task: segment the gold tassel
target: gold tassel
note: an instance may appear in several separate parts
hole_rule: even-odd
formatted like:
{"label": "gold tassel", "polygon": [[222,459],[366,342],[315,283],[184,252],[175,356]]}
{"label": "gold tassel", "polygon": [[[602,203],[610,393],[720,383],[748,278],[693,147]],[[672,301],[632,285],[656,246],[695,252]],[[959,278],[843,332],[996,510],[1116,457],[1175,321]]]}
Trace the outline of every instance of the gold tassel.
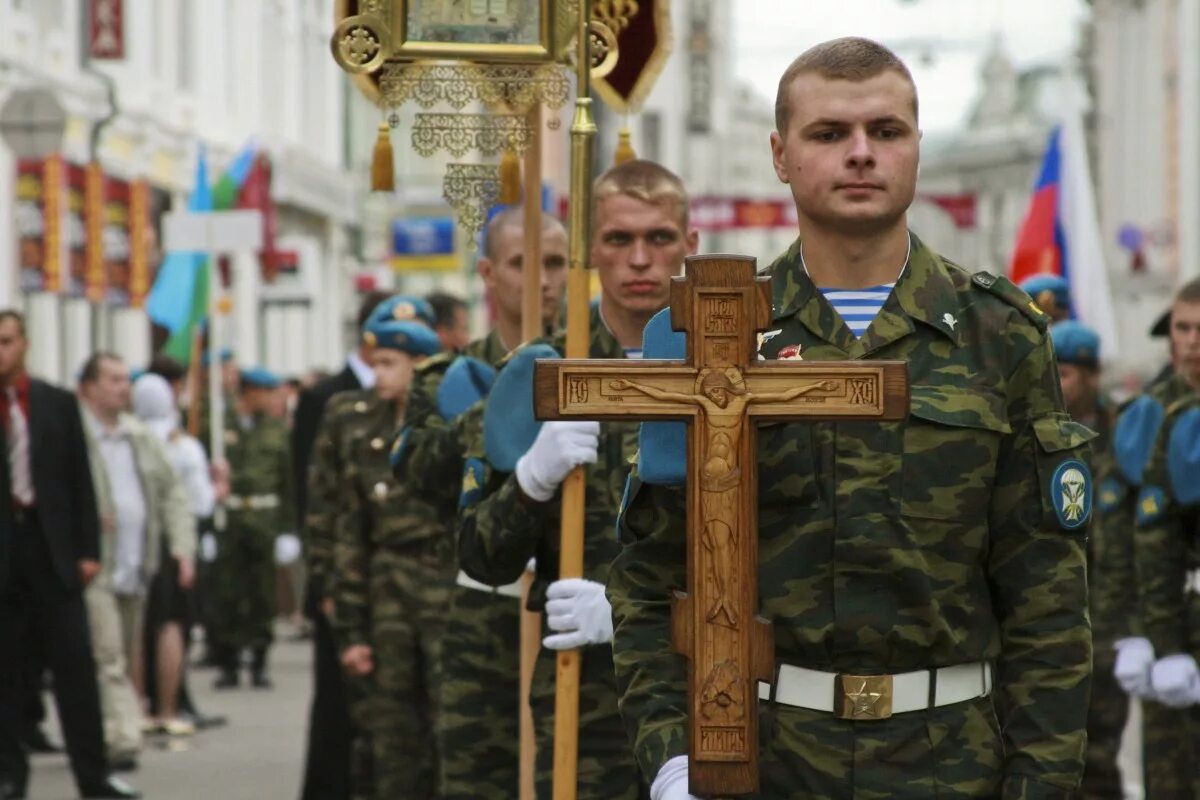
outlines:
{"label": "gold tassel", "polygon": [[498,199],[500,204],[513,205],[521,203],[521,172],[520,161],[516,152],[511,148],[506,148],[500,159],[499,168],[500,186]]}
{"label": "gold tassel", "polygon": [[631,134],[628,127],[623,127],[619,133],[618,142],[614,156],[614,166],[618,166],[632,160],[636,159],[637,155],[631,143]]}
{"label": "gold tassel", "polygon": [[371,168],[371,191],[376,192],[392,192],[395,188],[393,148],[390,139],[390,129],[388,124],[386,121],[379,123],[377,139],[374,147]]}

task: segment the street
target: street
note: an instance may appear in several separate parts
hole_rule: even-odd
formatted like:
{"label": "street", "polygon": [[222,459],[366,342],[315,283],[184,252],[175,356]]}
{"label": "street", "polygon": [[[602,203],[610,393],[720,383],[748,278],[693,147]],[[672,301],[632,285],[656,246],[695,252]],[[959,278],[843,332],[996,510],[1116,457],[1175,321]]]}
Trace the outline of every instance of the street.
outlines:
{"label": "street", "polygon": [[[189,681],[198,705],[207,714],[226,715],[228,726],[198,733],[190,739],[151,738],[146,745],[137,771],[119,775],[142,792],[146,800],[178,800],[215,796],[224,800],[292,800],[298,796],[302,774],[311,684],[311,641],[289,642],[290,626],[280,626],[272,657],[271,675],[275,688],[266,691],[244,688],[219,692],[212,690],[213,669],[192,669]],[[32,800],[72,800],[77,797],[65,755],[34,756],[28,797]],[[46,725],[54,741],[61,743],[61,736],[55,724]],[[53,703],[47,707],[53,717]]]}

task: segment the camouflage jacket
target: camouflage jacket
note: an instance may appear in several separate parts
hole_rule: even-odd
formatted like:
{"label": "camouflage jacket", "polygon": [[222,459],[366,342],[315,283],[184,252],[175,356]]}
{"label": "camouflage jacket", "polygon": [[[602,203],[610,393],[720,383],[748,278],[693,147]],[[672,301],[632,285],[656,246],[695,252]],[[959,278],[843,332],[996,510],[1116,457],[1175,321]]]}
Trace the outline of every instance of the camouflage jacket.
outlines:
{"label": "camouflage jacket", "polygon": [[449,561],[450,529],[438,515],[432,504],[392,478],[388,456],[389,444],[396,428],[396,406],[368,390],[339,393],[332,398],[326,409],[316,443],[309,515],[310,527],[322,526],[332,532],[332,575],[326,575],[336,609],[334,623],[341,647],[368,641],[371,599],[370,582],[372,571],[381,556],[411,553],[429,548],[444,551]]}
{"label": "camouflage jacket", "polygon": [[[1174,397],[1165,408],[1165,415],[1146,469],[1143,483],[1138,495],[1136,518],[1137,533],[1135,554],[1143,631],[1154,647],[1158,658],[1187,651],[1197,637],[1189,635],[1189,622],[1186,612],[1188,590],[1197,591],[1195,586],[1188,587],[1188,571],[1200,531],[1200,502],[1179,502],[1168,465],[1168,451],[1176,426],[1184,412],[1200,408],[1200,394],[1178,376],[1171,380],[1172,387],[1166,391]],[[1192,450],[1200,449],[1200,441],[1190,442]],[[1189,480],[1200,480],[1194,473]]]}
{"label": "camouflage jacket", "polygon": [[[529,600],[530,610],[541,610],[546,587],[559,577],[560,494],[547,503],[537,503],[522,497],[515,475],[494,470],[486,464],[481,425],[475,425],[477,434],[467,448],[466,457],[482,463],[482,481],[473,472],[464,473],[464,506],[459,516],[458,538],[460,566],[469,576],[488,585],[499,586],[513,582],[521,576],[530,557],[536,557],[537,569]],[[636,450],[637,424],[602,422],[597,464],[587,466],[584,560],[584,577],[604,584],[610,564],[620,548],[612,531],[631,458]],[[601,320],[597,309],[590,313],[590,336],[588,358],[624,359],[624,351]],[[558,334],[551,343],[560,353],[564,351],[565,334]],[[466,424],[478,416],[477,407],[464,415]],[[477,481],[483,492],[471,489]]]}
{"label": "camouflage jacket", "polygon": [[227,530],[250,530],[273,539],[278,534],[292,531],[295,525],[289,438],[287,429],[282,421],[264,414],[256,415],[245,428],[231,410],[226,419],[224,432],[225,454],[230,466],[230,493],[224,502],[227,513]]}
{"label": "camouflage jacket", "polygon": [[[397,440],[397,445],[404,444],[404,457],[393,460],[393,471],[397,480],[410,482],[414,490],[433,501],[444,518],[451,519],[457,514],[465,448],[470,437],[469,412],[447,422],[438,411],[437,392],[448,368],[459,355],[455,354],[440,354],[427,360],[418,367],[410,392],[404,428]],[[487,337],[470,342],[462,353],[498,368],[508,352],[494,330]]]}
{"label": "camouflage jacket", "polygon": [[[1098,591],[1096,576],[1100,575],[1100,553],[1107,545],[1103,537],[1105,531],[1101,526],[1101,514],[1099,507],[1102,501],[1103,487],[1111,485],[1111,479],[1118,473],[1112,449],[1112,436],[1117,412],[1106,398],[1101,398],[1095,411],[1094,421],[1088,421],[1097,433],[1097,437],[1092,443],[1092,459],[1091,464],[1096,494],[1095,510],[1088,526],[1087,561],[1089,584],[1089,608],[1093,630],[1093,638],[1097,640],[1103,637],[1106,647],[1110,646],[1113,639],[1113,632],[1120,627],[1109,608],[1100,605],[1104,594]],[[1097,612],[1100,607],[1105,609],[1098,619]],[[1109,528],[1110,533],[1119,533]]]}
{"label": "camouflage jacket", "polygon": [[[911,259],[882,310],[861,338],[856,338],[806,275],[796,243],[772,265],[774,321],[759,354],[770,360],[786,352],[807,360],[902,360],[908,362],[912,404],[906,423],[761,424],[758,437],[760,614],[773,622],[777,661],[830,672],[885,674],[987,660],[996,666],[994,702],[1005,741],[1005,797],[1066,797],[1078,784],[1082,768],[1091,663],[1084,548],[1091,493],[1086,462],[1091,431],[1066,417],[1045,316],[1005,278],[967,272],[941,258],[914,237]],[[619,524],[624,549],[610,569],[608,588],[615,623],[614,658],[624,715],[644,774],[652,777],[669,758],[686,753],[687,679],[684,660],[670,651],[672,591],[686,589],[685,498],[682,488],[642,484],[633,477]]]}

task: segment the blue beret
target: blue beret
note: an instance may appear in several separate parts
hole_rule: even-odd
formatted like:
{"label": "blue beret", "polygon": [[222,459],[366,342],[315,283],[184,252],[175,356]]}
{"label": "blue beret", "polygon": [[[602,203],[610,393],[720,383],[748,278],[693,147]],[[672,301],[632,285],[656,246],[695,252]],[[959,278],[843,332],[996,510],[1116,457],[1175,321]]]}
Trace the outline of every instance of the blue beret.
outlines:
{"label": "blue beret", "polygon": [[1151,396],[1143,395],[1130,403],[1121,414],[1114,429],[1113,448],[1119,470],[1131,486],[1141,486],[1145,470],[1165,415],[1165,410],[1160,402]]}
{"label": "blue beret", "polygon": [[272,389],[280,387],[283,382],[280,376],[273,372],[262,367],[251,367],[241,371],[240,378],[242,385],[249,388],[255,388]]}
{"label": "blue beret", "polygon": [[1094,330],[1075,320],[1065,320],[1054,325],[1049,330],[1058,362],[1082,366],[1098,366],[1099,360],[1100,338]]}
{"label": "blue beret", "polygon": [[432,328],[432,311],[428,303],[418,296],[396,295],[379,304],[372,312],[363,327],[363,340],[368,346],[399,350],[414,355],[431,355],[441,350],[441,342]]}
{"label": "blue beret", "polygon": [[1200,481],[1197,477],[1200,472],[1200,408],[1191,408],[1180,415],[1173,426],[1168,444],[1167,453],[1168,473],[1171,479],[1173,492],[1176,500],[1183,505],[1194,505],[1200,503]]}
{"label": "blue beret", "polygon": [[1044,305],[1045,300],[1052,299],[1054,305],[1061,309],[1065,310],[1070,307],[1070,295],[1068,282],[1061,276],[1050,274],[1040,274],[1031,277],[1020,283],[1019,287],[1038,303],[1044,311],[1050,311]]}
{"label": "blue beret", "polygon": [[495,378],[495,370],[487,364],[473,357],[461,356],[455,360],[447,370],[437,390],[437,406],[439,414],[446,420],[454,419],[482,399],[487,397]]}
{"label": "blue beret", "polygon": [[[638,477],[646,483],[662,485],[683,484],[687,479],[687,423],[677,421],[643,422],[639,428]],[[643,330],[643,359],[686,359],[686,334],[672,330],[669,307],[655,314]]]}
{"label": "blue beret", "polygon": [[[219,358],[222,364],[233,360],[233,354],[230,348],[221,348],[219,352]],[[202,360],[202,364],[205,366],[209,366],[211,362],[211,352],[207,350],[203,353]]]}
{"label": "blue beret", "polygon": [[543,424],[534,417],[533,380],[535,361],[540,358],[555,359],[562,357],[548,344],[532,344],[519,349],[508,359],[494,381],[484,409],[484,443],[486,457],[491,466],[502,472],[513,472],[518,460],[533,444]]}

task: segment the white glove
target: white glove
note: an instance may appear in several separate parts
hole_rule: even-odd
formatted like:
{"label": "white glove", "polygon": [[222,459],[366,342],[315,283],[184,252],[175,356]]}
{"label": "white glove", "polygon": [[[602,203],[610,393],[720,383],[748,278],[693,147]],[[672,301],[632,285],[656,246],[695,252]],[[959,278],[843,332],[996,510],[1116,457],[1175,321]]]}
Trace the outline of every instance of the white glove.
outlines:
{"label": "white glove", "polygon": [[1117,654],[1114,671],[1114,676],[1121,687],[1127,694],[1148,699],[1152,699],[1151,682],[1151,669],[1155,660],[1154,648],[1147,639],[1139,637],[1131,637],[1119,640],[1114,644]]}
{"label": "white glove", "polygon": [[1172,708],[1182,708],[1190,706],[1200,701],[1200,671],[1194,658],[1186,654],[1178,654],[1163,658],[1155,662],[1151,671],[1151,685],[1157,701]]}
{"label": "white glove", "polygon": [[545,647],[555,650],[565,650],[578,648],[590,644],[610,643],[613,637],[612,610],[606,598],[603,584],[578,578],[572,578],[552,582],[547,589],[546,596],[548,601],[545,606],[548,628],[561,633],[548,636],[542,641]]}
{"label": "white glove", "polygon": [[301,544],[299,539],[294,533],[284,533],[276,537],[275,544],[275,551],[274,555],[276,564],[280,566],[285,566],[291,564],[299,558],[301,551]]}
{"label": "white glove", "polygon": [[596,462],[600,427],[597,421],[552,421],[544,423],[530,449],[518,460],[515,471],[519,486],[528,497],[539,502],[545,502],[551,499],[559,485],[575,467]]}
{"label": "white glove", "polygon": [[217,556],[218,550],[216,538],[212,533],[206,533],[201,536],[199,549],[201,559],[207,563],[213,562]]}
{"label": "white glove", "polygon": [[651,800],[701,800],[688,792],[688,756],[677,756],[670,759],[664,764],[655,778],[650,788],[650,794]]}

